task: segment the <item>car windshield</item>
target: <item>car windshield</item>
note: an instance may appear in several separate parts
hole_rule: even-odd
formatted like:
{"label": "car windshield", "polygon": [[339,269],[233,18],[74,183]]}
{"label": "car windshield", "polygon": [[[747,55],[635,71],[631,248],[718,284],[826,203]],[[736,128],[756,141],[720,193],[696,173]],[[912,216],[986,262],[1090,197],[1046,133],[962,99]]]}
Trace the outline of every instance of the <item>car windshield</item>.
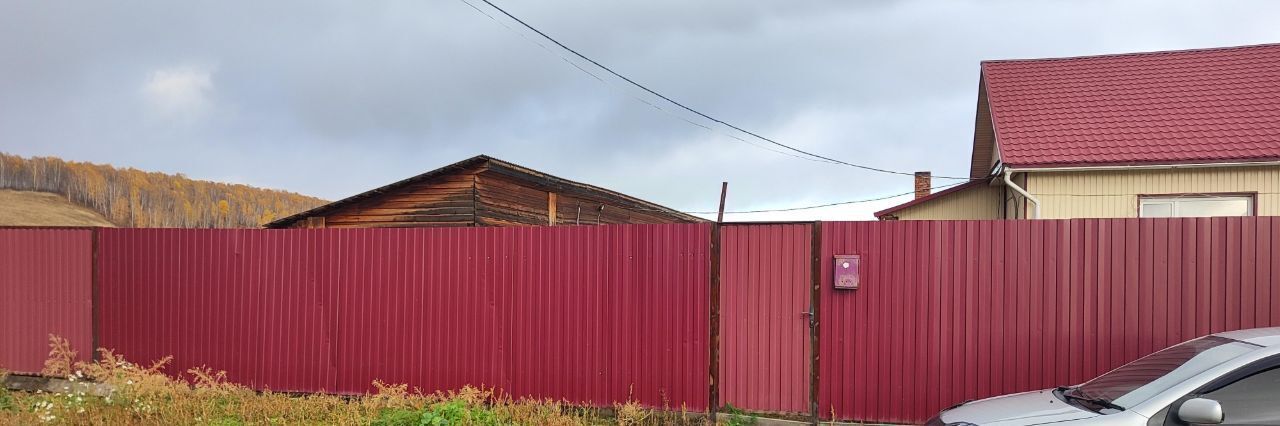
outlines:
{"label": "car windshield", "polygon": [[1110,402],[1121,407],[1132,407],[1174,386],[1191,377],[1232,358],[1254,350],[1260,346],[1244,342],[1215,336],[1207,336],[1167,348],[1139,359],[1100,376],[1074,389],[1076,395]]}

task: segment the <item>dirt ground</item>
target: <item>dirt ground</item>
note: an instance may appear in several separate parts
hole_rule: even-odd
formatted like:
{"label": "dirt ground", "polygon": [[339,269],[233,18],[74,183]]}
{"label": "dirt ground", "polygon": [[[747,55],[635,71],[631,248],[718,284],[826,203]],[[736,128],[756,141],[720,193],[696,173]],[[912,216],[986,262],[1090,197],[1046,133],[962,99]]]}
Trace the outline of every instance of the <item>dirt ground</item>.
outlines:
{"label": "dirt ground", "polygon": [[105,217],[90,209],[75,205],[59,195],[50,193],[19,191],[0,189],[0,226],[91,226],[114,227]]}

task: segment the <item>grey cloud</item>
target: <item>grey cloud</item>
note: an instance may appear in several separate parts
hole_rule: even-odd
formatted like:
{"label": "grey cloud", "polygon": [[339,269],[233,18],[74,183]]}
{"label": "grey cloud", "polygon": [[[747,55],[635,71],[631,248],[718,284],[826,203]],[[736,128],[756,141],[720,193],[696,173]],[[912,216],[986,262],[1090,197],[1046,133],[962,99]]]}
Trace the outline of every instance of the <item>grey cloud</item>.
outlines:
{"label": "grey cloud", "polygon": [[[689,211],[712,207],[719,181],[731,181],[731,207],[746,209],[868,198],[910,191],[910,179],[803,161],[761,150],[680,121],[696,117],[667,104],[663,113],[634,100],[637,90],[598,82],[456,0],[426,2],[133,2],[73,4],[15,0],[0,7],[0,150],[26,155],[51,155],[287,189],[334,199],[482,152],[567,177],[595,183]],[[1280,5],[1259,1],[1022,2],[934,1],[854,2],[686,1],[608,2],[577,0],[529,3],[494,1],[586,54],[690,106],[802,148],[884,168],[964,176],[972,130],[979,61],[985,59],[1062,56],[1278,42],[1280,31],[1272,22]],[[149,115],[139,93],[150,73],[184,65],[211,69],[210,113],[193,123],[167,123]],[[866,218],[873,205],[766,216],[770,218]]]}

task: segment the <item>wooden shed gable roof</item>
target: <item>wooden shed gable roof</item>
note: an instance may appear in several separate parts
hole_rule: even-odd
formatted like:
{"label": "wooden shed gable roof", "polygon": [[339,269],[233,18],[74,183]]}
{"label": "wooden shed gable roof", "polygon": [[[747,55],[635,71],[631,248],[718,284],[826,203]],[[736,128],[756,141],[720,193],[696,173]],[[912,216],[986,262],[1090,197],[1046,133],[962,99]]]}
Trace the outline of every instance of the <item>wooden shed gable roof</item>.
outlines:
{"label": "wooden shed gable roof", "polygon": [[699,217],[611,190],[592,185],[558,177],[485,155],[479,155],[367,191],[270,222],[264,226],[268,228],[283,228],[307,217],[322,216],[342,207],[399,190],[413,184],[426,181],[479,166],[485,166],[491,171],[530,183],[534,186],[555,192],[595,198],[627,208],[650,211],[680,218],[684,220],[700,222],[706,220]]}

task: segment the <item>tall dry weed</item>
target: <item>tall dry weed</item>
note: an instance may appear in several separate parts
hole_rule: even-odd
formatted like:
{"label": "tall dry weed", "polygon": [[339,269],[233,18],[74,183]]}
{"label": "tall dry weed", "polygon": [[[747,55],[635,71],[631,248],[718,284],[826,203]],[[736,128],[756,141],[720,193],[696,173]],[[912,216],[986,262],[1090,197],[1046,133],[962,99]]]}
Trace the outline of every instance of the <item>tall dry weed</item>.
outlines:
{"label": "tall dry weed", "polygon": [[46,376],[55,377],[66,377],[70,375],[73,370],[77,352],[71,349],[69,342],[66,339],[50,334],[50,352],[44,364],[41,374]]}
{"label": "tall dry weed", "polygon": [[61,393],[0,391],[0,424],[205,424],[228,425],[251,424],[484,425],[548,425],[555,426],[705,424],[686,414],[656,411],[632,402],[617,405],[613,418],[600,416],[595,410],[571,405],[563,401],[524,399],[516,400],[491,388],[467,386],[453,391],[425,394],[406,385],[374,381],[372,394],[356,397],[342,397],[330,395],[291,395],[267,391],[259,392],[229,380],[226,372],[205,367],[188,369],[178,377],[167,376],[163,371],[172,359],[167,357],[148,364],[136,364],[109,350],[99,349],[97,361],[75,362],[76,355],[66,340],[51,335],[49,356],[45,372],[75,382],[94,382],[110,390],[101,395],[91,395],[71,386]]}

